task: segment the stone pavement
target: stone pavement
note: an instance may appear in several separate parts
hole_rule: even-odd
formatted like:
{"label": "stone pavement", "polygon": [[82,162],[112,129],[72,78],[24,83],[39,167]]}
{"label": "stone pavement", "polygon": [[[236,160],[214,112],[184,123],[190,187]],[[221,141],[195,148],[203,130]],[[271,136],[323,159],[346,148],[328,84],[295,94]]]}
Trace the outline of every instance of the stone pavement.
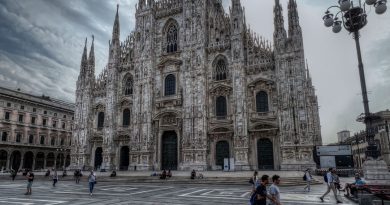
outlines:
{"label": "stone pavement", "polygon": [[[33,193],[30,197],[24,195],[26,185],[25,181],[20,180],[14,181],[9,181],[0,180],[0,204],[29,205],[63,205],[67,204],[71,205],[92,204],[96,205],[111,204],[115,204],[122,205],[126,204],[147,205],[164,205],[162,204],[176,205],[189,204],[187,205],[203,204],[207,205],[218,204],[248,204],[250,192],[250,185],[246,186],[226,185],[222,186],[214,185],[195,185],[187,184],[183,185],[166,183],[156,184],[129,184],[117,182],[98,182],[93,197],[89,195],[87,182],[83,182],[79,184],[69,181],[59,181],[56,187],[51,187],[51,181],[35,181],[33,185]],[[303,186],[289,187],[281,187],[282,199],[283,205],[326,205],[335,204],[335,200],[329,195],[325,198],[325,202],[320,202],[319,198],[325,190],[325,185],[314,185],[311,193],[303,192]],[[349,205],[355,204],[342,197],[344,204]]]}

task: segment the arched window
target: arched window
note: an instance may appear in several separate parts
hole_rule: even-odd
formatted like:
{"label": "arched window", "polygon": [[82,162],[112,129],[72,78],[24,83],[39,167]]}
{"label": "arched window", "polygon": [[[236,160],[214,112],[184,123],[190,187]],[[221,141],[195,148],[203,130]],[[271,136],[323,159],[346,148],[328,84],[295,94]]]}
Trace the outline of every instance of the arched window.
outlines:
{"label": "arched window", "polygon": [[216,114],[217,118],[225,118],[227,115],[227,105],[226,98],[223,96],[219,96],[216,100]]}
{"label": "arched window", "polygon": [[29,143],[32,144],[33,144],[34,140],[34,136],[33,135],[29,135]]}
{"label": "arched window", "polygon": [[173,74],[169,74],[165,79],[165,96],[174,95],[175,95],[176,91],[176,83],[175,76]]}
{"label": "arched window", "polygon": [[103,128],[104,124],[104,112],[99,112],[98,115],[98,122],[97,127],[99,128]]}
{"label": "arched window", "polygon": [[123,126],[127,127],[128,126],[130,125],[130,111],[129,109],[125,109],[123,112]]}
{"label": "arched window", "polygon": [[256,108],[257,112],[267,112],[269,111],[268,100],[268,94],[266,92],[262,91],[261,91],[256,94]]}
{"label": "arched window", "polygon": [[220,59],[217,63],[215,69],[215,80],[218,81],[227,79],[228,73],[226,62],[224,60]]}
{"label": "arched window", "polygon": [[127,78],[126,76],[123,82],[124,88],[124,95],[129,96],[127,95],[132,95],[133,93],[133,80],[131,76],[128,76]]}
{"label": "arched window", "polygon": [[40,143],[41,145],[45,144],[45,138],[46,137],[42,136],[40,138]]}
{"label": "arched window", "polygon": [[178,45],[178,32],[177,28],[175,24],[170,24],[167,30],[166,37],[167,44],[166,49],[167,53],[172,53],[177,51]]}

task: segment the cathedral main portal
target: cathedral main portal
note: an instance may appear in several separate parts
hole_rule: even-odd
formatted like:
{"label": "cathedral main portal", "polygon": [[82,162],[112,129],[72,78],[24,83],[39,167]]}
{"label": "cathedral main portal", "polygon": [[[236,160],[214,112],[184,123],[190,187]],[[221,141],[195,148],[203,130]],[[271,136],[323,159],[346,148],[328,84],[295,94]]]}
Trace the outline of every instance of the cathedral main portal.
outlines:
{"label": "cathedral main portal", "polygon": [[261,170],[273,170],[274,168],[273,146],[273,145],[270,139],[259,139],[257,143],[258,163],[258,169]]}
{"label": "cathedral main portal", "polygon": [[162,153],[161,160],[162,164],[161,168],[163,169],[170,170],[177,170],[178,164],[178,140],[177,135],[175,131],[165,131],[162,137]]}

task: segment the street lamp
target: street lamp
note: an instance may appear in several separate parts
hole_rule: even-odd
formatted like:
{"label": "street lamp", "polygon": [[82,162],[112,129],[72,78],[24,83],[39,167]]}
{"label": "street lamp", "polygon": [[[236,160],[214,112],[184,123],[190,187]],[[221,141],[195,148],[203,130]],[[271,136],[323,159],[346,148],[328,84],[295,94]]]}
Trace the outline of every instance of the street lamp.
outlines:
{"label": "street lamp", "polygon": [[[364,109],[364,115],[363,120],[366,125],[366,138],[369,144],[367,148],[366,155],[367,157],[378,158],[380,154],[374,141],[374,129],[372,129],[372,121],[374,116],[370,114],[364,70],[361,54],[360,43],[359,39],[360,37],[359,31],[367,24],[367,20],[366,7],[373,6],[377,14],[382,14],[386,12],[387,8],[387,0],[365,0],[364,4],[361,0],[356,0],[358,5],[354,5],[354,2],[351,0],[339,0],[337,5],[329,7],[325,13],[325,15],[323,18],[325,27],[333,27],[332,29],[334,33],[339,33],[342,29],[342,25],[348,31],[353,34],[353,38],[355,39],[356,46],[359,65],[359,73],[363,99]],[[330,12],[330,8],[336,10],[336,16]]]}

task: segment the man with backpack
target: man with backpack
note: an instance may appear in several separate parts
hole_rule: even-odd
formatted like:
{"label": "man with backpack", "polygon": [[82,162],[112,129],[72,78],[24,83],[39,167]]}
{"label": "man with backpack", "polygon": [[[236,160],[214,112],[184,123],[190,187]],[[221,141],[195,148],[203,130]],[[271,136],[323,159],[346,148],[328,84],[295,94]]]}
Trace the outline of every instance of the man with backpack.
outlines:
{"label": "man with backpack", "polygon": [[328,172],[324,175],[324,180],[327,184],[327,190],[320,198],[323,203],[324,201],[324,197],[332,190],[337,203],[343,203],[338,198],[335,185],[335,177],[334,179],[335,169],[333,168],[329,168]]}

